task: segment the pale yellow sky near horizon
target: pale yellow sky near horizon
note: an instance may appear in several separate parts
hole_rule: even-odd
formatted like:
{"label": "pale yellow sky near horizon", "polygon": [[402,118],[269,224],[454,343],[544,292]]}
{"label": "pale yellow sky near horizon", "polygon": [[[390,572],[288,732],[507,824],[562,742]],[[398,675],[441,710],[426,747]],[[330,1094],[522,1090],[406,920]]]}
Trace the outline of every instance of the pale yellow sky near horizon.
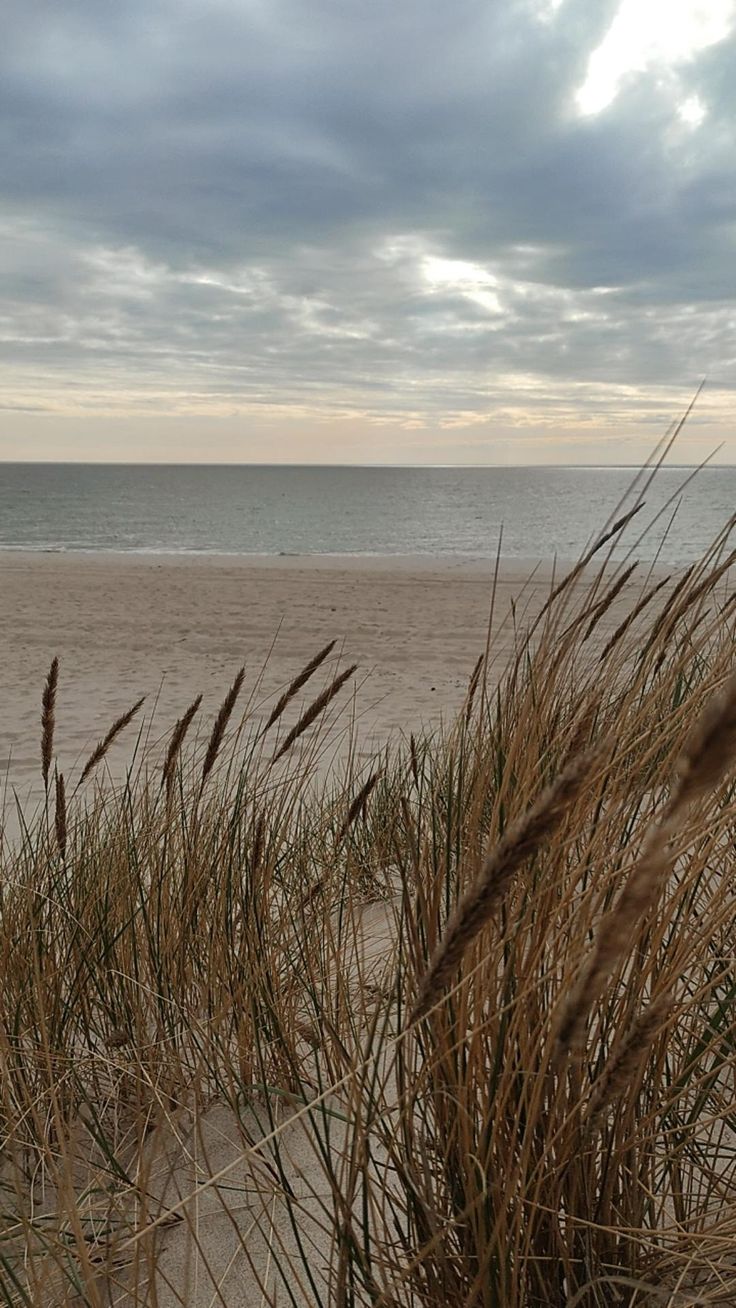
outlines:
{"label": "pale yellow sky near horizon", "polygon": [[[567,429],[548,420],[538,428],[490,421],[445,429],[424,425],[409,427],[384,419],[372,421],[358,415],[326,421],[299,413],[221,416],[73,416],[0,413],[0,462],[52,462],[368,464],[505,466],[579,464],[644,464],[669,428],[682,417],[693,395],[683,393],[637,421],[619,411],[612,414],[603,425],[576,423],[571,415]],[[731,397],[702,392],[674,445],[669,461],[696,465],[707,459],[719,464],[736,465],[736,428],[727,420]]]}

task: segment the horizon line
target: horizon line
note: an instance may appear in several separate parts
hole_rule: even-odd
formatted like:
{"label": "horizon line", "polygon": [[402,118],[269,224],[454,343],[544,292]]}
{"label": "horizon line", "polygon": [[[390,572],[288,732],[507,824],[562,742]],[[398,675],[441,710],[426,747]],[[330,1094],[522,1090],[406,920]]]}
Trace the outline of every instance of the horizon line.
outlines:
{"label": "horizon line", "polygon": [[248,461],[233,462],[96,460],[80,459],[0,459],[0,467],[79,467],[142,468],[242,468],[345,470],[455,470],[551,470],[569,469],[620,470],[642,469],[677,470],[716,468],[736,469],[736,463],[666,463],[659,465],[647,463],[529,463],[521,464],[499,463],[323,463]]}

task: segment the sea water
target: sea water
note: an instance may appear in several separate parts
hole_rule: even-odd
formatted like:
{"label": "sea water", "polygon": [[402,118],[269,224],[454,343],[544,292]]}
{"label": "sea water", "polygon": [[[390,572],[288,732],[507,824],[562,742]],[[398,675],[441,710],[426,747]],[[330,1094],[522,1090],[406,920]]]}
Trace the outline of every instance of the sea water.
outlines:
{"label": "sea water", "polygon": [[503,556],[576,558],[612,519],[633,505],[641,493],[647,504],[626,532],[620,552],[637,544],[636,556],[683,563],[700,555],[736,508],[736,467],[709,467],[696,473],[682,467],[661,469],[643,491],[650,475],[631,468],[575,467],[501,468],[436,468],[249,466],[159,466],[52,464],[0,464],[0,549],[273,555],[358,554],[492,557],[500,547]]}

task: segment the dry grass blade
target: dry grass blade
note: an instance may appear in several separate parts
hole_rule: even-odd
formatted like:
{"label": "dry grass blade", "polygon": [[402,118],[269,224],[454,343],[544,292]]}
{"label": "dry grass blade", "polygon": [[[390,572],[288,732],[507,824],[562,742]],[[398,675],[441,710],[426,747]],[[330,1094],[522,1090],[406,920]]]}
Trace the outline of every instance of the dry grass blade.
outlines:
{"label": "dry grass blade", "polygon": [[255,870],[260,868],[264,853],[266,833],[266,820],[264,814],[260,813],[256,821],[250,860],[252,869]]}
{"label": "dry grass blade", "polygon": [[238,673],[222,704],[212,730],[202,769],[201,783],[203,787],[215,763],[222,743],[225,732],[243,683],[245,675],[244,665]]}
{"label": "dry grass blade", "polygon": [[668,1021],[674,1005],[673,995],[667,992],[649,1005],[636,1019],[629,1031],[611,1055],[592,1093],[588,1106],[586,1126],[589,1131],[594,1131],[607,1106],[615,1102],[632,1083],[655,1038]]}
{"label": "dry grass blade", "polygon": [[141,697],[129,710],[115,721],[106,735],[99,743],[87,761],[82,771],[78,784],[82,784],[93,770],[102,760],[117,737],[129,724],[143,705],[146,697]]}
{"label": "dry grass blade", "polygon": [[687,586],[695,570],[695,565],[691,564],[682,575],[674,587],[667,604],[654,621],[648,637],[639,655],[640,660],[644,659],[650,650],[657,642],[662,631],[667,625],[674,610],[675,602]]}
{"label": "dry grass blade", "polygon": [[310,679],[333,650],[336,644],[336,640],[332,640],[311,659],[297,676],[293,679],[279,699],[263,729],[264,733],[270,729],[282,715],[289,703]]}
{"label": "dry grass blade", "polygon": [[599,662],[603,662],[622,638],[632,624],[648,606],[670,580],[672,575],[669,574],[648,590],[617,628],[601,653]]}
{"label": "dry grass blade", "polygon": [[301,716],[296,724],[288,734],[271,762],[275,763],[281,758],[324,710],[339,692],[343,685],[357,670],[357,664],[353,664],[337,677],[333,681]]}
{"label": "dry grass blade", "polygon": [[683,602],[678,612],[675,620],[679,620],[686,610],[698,602],[705,594],[710,593],[721,579],[725,575],[733,568],[736,561],[736,550],[733,550],[721,564],[699,583]]}
{"label": "dry grass blade", "polygon": [[411,771],[414,784],[417,790],[419,789],[419,766],[416,742],[414,734],[410,732],[409,742],[410,764]]}
{"label": "dry grass blade", "polygon": [[638,566],[638,562],[634,561],[609,588],[596,606],[588,626],[582,638],[582,644],[587,641],[602,618],[618,596]]}
{"label": "dry grass blade", "polygon": [[47,675],[42,696],[42,713],[41,718],[42,726],[41,749],[42,775],[45,789],[48,790],[48,781],[53,752],[53,740],[55,724],[55,708],[58,679],[59,662],[58,657],[54,657]]}
{"label": "dry grass blade", "polygon": [[466,726],[470,722],[474,702],[478,687],[485,658],[485,654],[480,654],[477,660],[470,677],[466,699],[465,718]]}
{"label": "dry grass blade", "polygon": [[535,626],[546,612],[550,609],[563,592],[571,585],[599,551],[615,536],[620,533],[645,506],[644,500],[616,521],[608,531],[596,542],[553,590],[542,607],[536,621]]}
{"label": "dry grass blade", "polygon": [[564,753],[562,765],[564,769],[589,746],[595,723],[601,707],[601,695],[592,694],[589,703],[574,726],[570,742]]}
{"label": "dry grass blade", "polygon": [[594,555],[630,523],[633,518],[645,507],[645,501],[642,501],[633,508],[616,520],[608,531],[605,532],[588,552],[586,557],[586,561],[590,561]]}
{"label": "dry grass blade", "polygon": [[650,827],[640,856],[632,868],[617,902],[602,920],[595,942],[564,1005],[557,1038],[558,1054],[564,1054],[580,1044],[590,1009],[602,993],[608,978],[630,948],[637,927],[656,901],[672,863],[671,843],[682,826],[690,803],[716,787],[731,764],[736,752],[736,675],[732,675],[722,692],[707,705],[683,749],[677,765],[678,781],[660,822]]}
{"label": "dry grass blade", "polygon": [[421,982],[410,1021],[415,1021],[429,1010],[440,997],[446,984],[457,970],[465,953],[494,912],[520,865],[532,856],[556,830],[595,772],[609,746],[604,740],[570,761],[553,783],[545,789],[523,817],[509,827],[501,840],[488,855],[477,879],[462,898],[449,921]]}
{"label": "dry grass blade", "polygon": [[382,773],[380,769],[372,773],[352,801],[344,822],[341,827],[337,837],[337,844],[342,841],[350,828],[360,815],[364,813],[370,796],[381,777]]}
{"label": "dry grass blade", "polygon": [[175,773],[177,760],[190,725],[200,706],[203,698],[201,692],[177,722],[173,730],[162,772],[162,781],[166,787],[167,797],[171,795]]}
{"label": "dry grass blade", "polygon": [[58,848],[62,858],[66,857],[67,837],[67,817],[65,783],[63,773],[56,772],[55,781],[55,834]]}

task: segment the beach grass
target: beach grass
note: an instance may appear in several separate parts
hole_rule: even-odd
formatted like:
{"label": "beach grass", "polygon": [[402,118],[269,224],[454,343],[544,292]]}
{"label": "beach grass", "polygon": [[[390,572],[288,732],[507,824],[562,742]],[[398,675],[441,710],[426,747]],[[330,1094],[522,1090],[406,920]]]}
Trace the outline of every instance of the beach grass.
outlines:
{"label": "beach grass", "polygon": [[[263,712],[239,671],[211,724],[196,701],[158,737],[141,729],[140,704],[116,721],[75,777],[55,771],[54,724],[64,714],[63,678],[54,662],[39,696],[44,807],[2,851],[0,897],[0,1302],[9,1305],[268,1305],[411,1308],[728,1304],[736,1300],[736,684],[733,680],[736,607],[728,582],[730,522],[698,565],[668,577],[617,561],[607,552],[631,523],[627,514],[572,573],[553,584],[543,610],[525,621],[520,602],[512,657],[500,676],[488,677],[492,623],[456,723],[388,743],[379,758],[324,768],[337,733],[349,734],[354,666],[343,668],[332,644],[318,652]],[[133,755],[124,785],[105,775],[106,751],[125,732]]]}

